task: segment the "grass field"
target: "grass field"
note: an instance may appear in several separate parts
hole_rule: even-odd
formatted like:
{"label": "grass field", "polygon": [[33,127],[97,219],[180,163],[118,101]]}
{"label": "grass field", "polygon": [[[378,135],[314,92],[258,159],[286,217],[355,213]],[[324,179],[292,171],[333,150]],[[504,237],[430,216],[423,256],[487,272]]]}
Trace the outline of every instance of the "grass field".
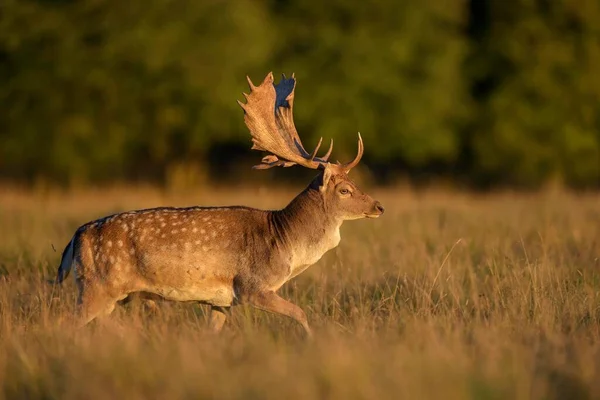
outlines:
{"label": "grass field", "polygon": [[339,398],[474,399],[600,399],[600,195],[563,193],[473,195],[431,191],[421,193],[386,190],[369,191],[387,207],[381,219],[347,222],[342,228],[342,243],[312,268],[282,288],[281,294],[306,310],[316,336],[313,342],[305,341],[302,329],[290,320],[245,307],[233,308],[222,335],[216,338],[205,331],[207,309],[199,305],[164,303],[156,314],[135,302],[117,309],[108,323],[96,324],[74,332],[59,325],[74,309],[75,291],[71,278],[56,290],[44,281],[54,276],[63,247],[80,224],[115,211],[165,205],[205,205],[242,204],[267,208],[284,206],[296,193],[286,190],[230,190],[167,194],[144,188],[68,192],[45,192],[36,194],[0,189],[0,398],[89,399],[194,398],[279,399]]}

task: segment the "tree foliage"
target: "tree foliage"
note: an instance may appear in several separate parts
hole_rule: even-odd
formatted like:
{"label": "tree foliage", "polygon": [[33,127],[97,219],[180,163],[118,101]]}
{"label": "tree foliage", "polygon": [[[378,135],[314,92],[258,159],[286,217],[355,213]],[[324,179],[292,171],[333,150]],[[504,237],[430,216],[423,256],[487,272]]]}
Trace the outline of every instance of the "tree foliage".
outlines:
{"label": "tree foliage", "polygon": [[530,186],[552,177],[576,186],[597,185],[600,180],[600,67],[600,3],[594,0],[568,1],[541,1],[521,0],[509,6],[500,0],[489,3],[490,22],[474,47],[476,66],[467,77],[486,89],[476,93],[478,115],[472,141],[478,173],[490,180]]}
{"label": "tree foliage", "polygon": [[9,179],[31,181],[41,178],[62,182],[89,182],[116,179],[163,180],[169,167],[183,163],[202,164],[215,147],[224,144],[249,147],[249,138],[235,100],[246,87],[243,77],[248,74],[257,82],[269,71],[295,72],[298,78],[296,123],[309,148],[322,136],[336,140],[335,155],[341,159],[354,155],[356,131],[361,131],[366,141],[366,162],[377,170],[400,173],[429,170],[483,184],[537,185],[554,178],[575,186],[598,186],[600,178],[600,6],[596,0],[567,1],[518,0],[508,3],[498,0],[405,1],[383,0],[359,3],[335,0],[319,4],[306,0],[291,1],[97,0],[3,0],[0,10],[0,175]]}

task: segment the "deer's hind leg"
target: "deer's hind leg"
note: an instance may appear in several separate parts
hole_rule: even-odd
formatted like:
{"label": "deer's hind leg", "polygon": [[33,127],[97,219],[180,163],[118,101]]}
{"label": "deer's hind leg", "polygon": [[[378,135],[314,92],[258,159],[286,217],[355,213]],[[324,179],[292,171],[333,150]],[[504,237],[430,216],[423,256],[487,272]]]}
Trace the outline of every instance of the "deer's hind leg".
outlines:
{"label": "deer's hind leg", "polygon": [[158,301],[162,301],[163,299],[161,296],[153,294],[149,292],[138,291],[130,293],[125,299],[119,301],[119,305],[124,305],[128,304],[132,302],[137,302],[145,308],[150,314],[154,315],[158,314],[159,310]]}
{"label": "deer's hind leg", "polygon": [[115,308],[117,302],[120,298],[110,294],[108,291],[98,285],[87,284],[78,278],[77,283],[79,294],[77,308],[76,327],[80,328],[86,325],[93,320],[97,318],[101,318],[109,316]]}

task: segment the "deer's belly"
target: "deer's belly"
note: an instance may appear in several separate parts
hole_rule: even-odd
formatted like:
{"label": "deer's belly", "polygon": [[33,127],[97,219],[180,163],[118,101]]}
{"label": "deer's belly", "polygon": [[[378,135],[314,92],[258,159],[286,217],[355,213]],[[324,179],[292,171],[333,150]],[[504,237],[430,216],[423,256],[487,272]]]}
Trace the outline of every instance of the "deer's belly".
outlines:
{"label": "deer's belly", "polygon": [[172,287],[163,285],[151,287],[145,290],[159,295],[169,300],[178,301],[198,301],[217,306],[230,306],[233,302],[235,296],[232,285],[223,284],[201,285],[196,285]]}

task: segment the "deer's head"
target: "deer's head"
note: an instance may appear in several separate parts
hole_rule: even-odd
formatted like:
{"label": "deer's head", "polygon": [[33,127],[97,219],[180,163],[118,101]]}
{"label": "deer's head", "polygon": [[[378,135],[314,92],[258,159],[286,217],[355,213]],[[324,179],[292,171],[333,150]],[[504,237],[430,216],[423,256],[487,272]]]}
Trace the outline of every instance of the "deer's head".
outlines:
{"label": "deer's head", "polygon": [[350,220],[364,218],[376,218],[383,214],[384,209],[380,202],[375,200],[370,196],[359,189],[357,185],[348,177],[347,171],[341,165],[326,163],[322,172],[312,183],[317,185],[328,211],[335,217],[342,220]]}
{"label": "deer's head", "polygon": [[345,164],[334,164],[327,162],[333,148],[333,139],[326,154],[320,158],[316,156],[322,142],[322,137],[313,152],[309,154],[303,146],[295,127],[293,119],[293,105],[296,80],[293,74],[289,79],[284,76],[278,85],[274,84],[273,74],[269,73],[260,85],[256,86],[247,78],[251,94],[244,93],[247,103],[238,102],[244,111],[244,120],[250,131],[253,142],[252,149],[266,151],[272,154],[263,157],[262,163],[253,168],[266,169],[278,166],[287,167],[298,164],[307,168],[320,170],[320,173],[310,185],[318,189],[328,210],[337,218],[344,220],[364,218],[375,218],[381,215],[384,209],[380,203],[361,191],[348,177],[348,172],[360,162],[364,148],[362,138],[358,134],[358,153],[354,160]]}

